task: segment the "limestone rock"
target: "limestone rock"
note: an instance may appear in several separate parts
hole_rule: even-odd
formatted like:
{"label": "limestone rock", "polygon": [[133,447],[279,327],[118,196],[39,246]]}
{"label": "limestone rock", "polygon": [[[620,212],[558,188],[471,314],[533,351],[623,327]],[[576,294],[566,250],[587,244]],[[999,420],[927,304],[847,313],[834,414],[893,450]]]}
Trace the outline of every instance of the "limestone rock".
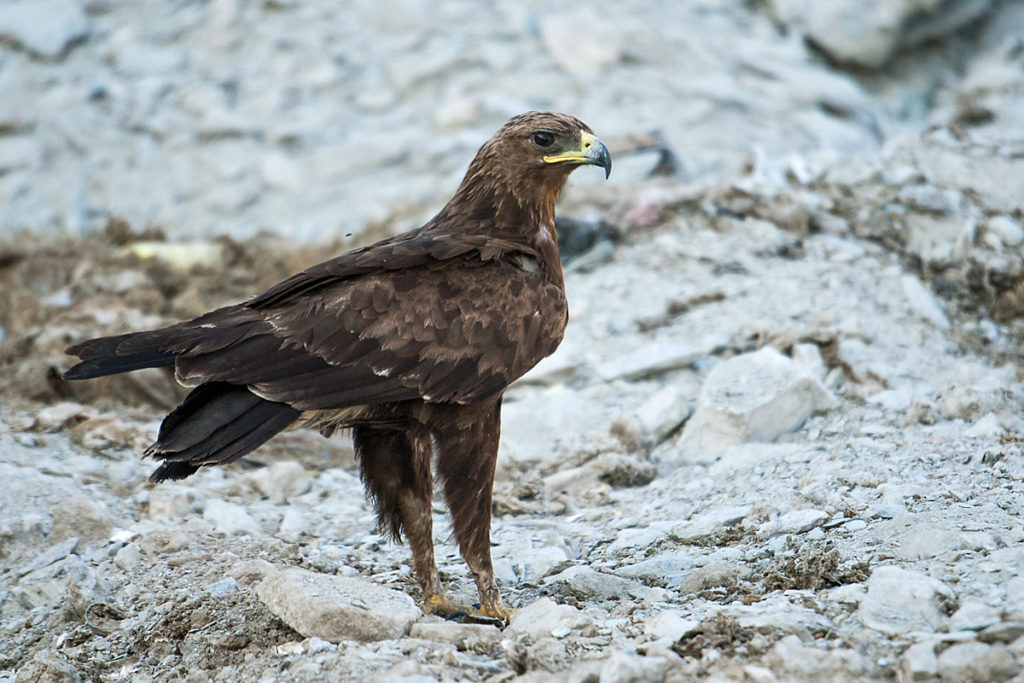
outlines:
{"label": "limestone rock", "polygon": [[335,643],[345,640],[352,640],[365,642],[397,638],[407,633],[411,624],[420,616],[420,611],[409,596],[361,579],[320,574],[301,569],[293,568],[270,574],[257,585],[256,592],[260,600],[279,618],[306,637],[317,637]]}
{"label": "limestone rock", "polygon": [[646,588],[636,581],[597,571],[586,565],[576,565],[543,580],[544,585],[554,588],[561,595],[571,596],[581,600],[594,600],[601,601],[617,599],[640,598],[646,593]]}
{"label": "limestone rock", "polygon": [[966,683],[993,683],[1006,680],[1014,676],[1018,669],[1013,656],[1004,645],[988,645],[978,642],[955,643],[939,655],[937,665],[939,675],[943,681],[956,681]]}
{"label": "limestone rock", "polygon": [[626,651],[616,651],[605,661],[600,670],[599,679],[602,683],[657,683],[663,681],[670,666],[669,660],[664,657],[653,656],[649,657]]}
{"label": "limestone rock", "polygon": [[867,582],[868,593],[859,605],[860,619],[866,626],[888,634],[895,635],[916,631],[934,632],[942,623],[943,615],[942,608],[943,602],[955,599],[952,591],[943,583],[922,573],[893,566],[881,566],[874,570]]}
{"label": "limestone rock", "polygon": [[219,532],[230,535],[239,534],[259,535],[263,532],[260,524],[248,514],[244,507],[218,499],[212,499],[206,503],[202,518],[212,523]]}
{"label": "limestone rock", "polygon": [[113,529],[113,524],[107,512],[99,505],[89,497],[82,495],[68,498],[57,505],[54,509],[51,533],[51,539],[57,541],[77,537],[85,543],[108,539]]}
{"label": "limestone rock", "polygon": [[914,644],[908,648],[903,655],[902,670],[906,681],[927,681],[934,680],[938,672],[938,664],[935,652],[935,642],[931,639]]}
{"label": "limestone rock", "polygon": [[281,504],[308,491],[311,485],[311,480],[300,463],[292,461],[276,462],[252,475],[252,481],[260,492],[276,504]]}
{"label": "limestone rock", "polygon": [[444,621],[423,621],[412,624],[409,633],[410,637],[451,644],[461,651],[488,652],[493,650],[499,646],[502,639],[502,632],[494,626],[481,624],[461,624]]}
{"label": "limestone rock", "polygon": [[731,446],[750,441],[770,442],[783,434],[796,430],[815,412],[826,410],[835,405],[835,399],[809,371],[769,346],[758,351],[737,356],[719,364],[708,375],[701,389],[696,410],[686,425],[678,442],[675,457],[686,462],[710,463],[720,457]]}
{"label": "limestone rock", "polygon": [[86,38],[90,29],[89,22],[79,0],[17,0],[0,5],[0,35],[34,55],[48,59],[59,59],[76,42]]}
{"label": "limestone rock", "polygon": [[510,627],[515,632],[529,636],[535,641],[551,637],[565,629],[585,635],[593,630],[593,619],[585,613],[569,605],[558,604],[549,598],[544,597],[518,610],[511,616]]}

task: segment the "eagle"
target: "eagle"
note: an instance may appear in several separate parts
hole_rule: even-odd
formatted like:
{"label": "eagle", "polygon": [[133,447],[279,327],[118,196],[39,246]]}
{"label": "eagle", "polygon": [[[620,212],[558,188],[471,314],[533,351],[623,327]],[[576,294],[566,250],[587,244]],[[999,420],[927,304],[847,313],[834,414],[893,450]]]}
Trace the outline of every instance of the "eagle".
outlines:
{"label": "eagle", "polygon": [[559,346],[569,317],[554,220],[556,202],[571,172],[582,165],[601,166],[609,176],[612,162],[606,145],[578,118],[554,112],[530,112],[513,117],[478,150],[453,198],[423,226],[309,267],[252,298],[167,327],[87,340],[66,349],[80,360],[63,374],[66,379],[80,380],[152,367],[172,367],[176,381],[192,391],[162,422],[157,439],[145,454],[161,461],[150,480],[181,480],[203,467],[235,462],[287,428],[316,427],[327,438],[340,429],[350,430],[362,480],[384,534],[409,543],[425,612],[447,615],[460,611],[444,593],[434,558],[431,507],[435,467],[451,517],[454,536],[479,589],[479,616],[503,619],[509,615],[495,583],[490,550],[492,491],[498,450],[502,397],[506,388]]}

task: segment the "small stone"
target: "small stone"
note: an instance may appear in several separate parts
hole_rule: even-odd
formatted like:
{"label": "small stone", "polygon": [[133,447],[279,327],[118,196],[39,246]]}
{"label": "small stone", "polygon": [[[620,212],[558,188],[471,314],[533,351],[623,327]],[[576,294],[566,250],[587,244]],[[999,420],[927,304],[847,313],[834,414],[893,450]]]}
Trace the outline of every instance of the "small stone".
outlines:
{"label": "small stone", "polygon": [[713,463],[732,446],[745,442],[769,442],[781,435],[798,429],[812,413],[827,410],[835,405],[835,399],[809,371],[769,346],[758,351],[737,356],[718,364],[708,375],[701,389],[696,410],[686,425],[677,444],[677,457],[691,463]]}
{"label": "small stone", "polygon": [[61,402],[44,407],[37,412],[35,426],[37,430],[49,432],[71,427],[79,423],[96,416],[95,409],[72,402]]}
{"label": "small stone", "polygon": [[57,59],[63,56],[72,45],[88,36],[90,27],[88,19],[80,2],[73,0],[17,0],[0,5],[0,36],[23,48],[32,55],[48,59]]}
{"label": "small stone", "polygon": [[916,208],[942,214],[954,214],[960,211],[962,204],[962,194],[956,189],[943,189],[929,184],[919,184],[917,185],[908,185],[901,189],[898,195],[899,200]]}
{"label": "small stone", "polygon": [[666,639],[674,641],[695,630],[700,626],[700,621],[684,617],[681,612],[668,610],[660,613],[649,619],[644,624],[644,634],[657,639]]}
{"label": "small stone", "polygon": [[990,234],[995,235],[1003,245],[1010,247],[1015,247],[1024,242],[1024,229],[1019,222],[1005,215],[1001,215],[990,218],[986,224],[986,231]]}
{"label": "small stone", "polygon": [[361,579],[321,574],[301,569],[292,568],[271,574],[257,585],[256,592],[260,600],[277,616],[305,637],[318,637],[333,643],[349,640],[367,642],[398,638],[406,634],[412,623],[422,615],[412,599],[403,593],[385,588]]}
{"label": "small stone", "polygon": [[253,559],[239,562],[232,567],[229,573],[233,577],[240,583],[247,586],[255,585],[271,574],[275,573],[280,570],[269,562],[261,559]]}
{"label": "small stone", "polygon": [[830,517],[825,511],[813,509],[802,509],[788,512],[763,524],[758,528],[757,535],[762,538],[783,534],[797,534],[806,532],[824,523]]}
{"label": "small stone", "polygon": [[73,552],[79,544],[79,538],[69,538],[53,545],[48,549],[39,554],[34,560],[19,571],[19,575],[23,575],[41,569],[57,562],[63,559]]}
{"label": "small stone", "polygon": [[144,535],[139,543],[142,551],[149,555],[170,554],[177,552],[187,547],[191,542],[189,536],[180,530],[172,528],[154,530]]}
{"label": "small stone", "polygon": [[227,577],[208,585],[206,589],[209,594],[216,598],[222,598],[229,593],[237,589],[239,584],[235,578],[231,577]]}
{"label": "small stone", "polygon": [[32,138],[24,136],[12,136],[5,138],[0,138],[0,174],[19,169],[30,169],[38,167],[43,159],[43,150],[39,142]]}
{"label": "small stone", "polygon": [[751,510],[751,505],[740,505],[712,510],[697,516],[690,520],[674,526],[670,533],[674,538],[683,543],[688,543],[699,540],[720,532],[726,528],[737,524],[743,520]]}
{"label": "small stone", "polygon": [[870,660],[852,649],[841,648],[825,650],[803,644],[797,635],[788,635],[776,643],[765,658],[776,671],[812,680],[834,680],[838,677],[856,677],[870,670]]}
{"label": "small stone", "polygon": [[151,490],[148,505],[148,514],[151,519],[177,519],[201,508],[203,499],[202,493],[198,490],[178,483],[170,483],[162,485],[158,485]]}
{"label": "small stone", "polygon": [[594,629],[593,619],[585,613],[569,605],[558,604],[549,598],[544,597],[529,605],[514,612],[511,618],[510,627],[516,632],[529,636],[535,641],[551,636],[552,631],[560,627],[565,626],[582,635],[590,635]]}
{"label": "small stone", "polygon": [[54,510],[51,531],[51,540],[62,540],[77,537],[85,543],[108,539],[113,529],[113,524],[107,512],[90,498],[86,496],[74,496],[58,503]]}
{"label": "small stone", "polygon": [[937,302],[933,295],[924,286],[916,276],[907,274],[901,277],[901,283],[907,303],[911,310],[922,319],[935,325],[940,329],[948,329],[950,325],[948,318]]}
{"label": "small stone", "polygon": [[129,571],[139,566],[143,560],[141,551],[139,545],[135,543],[130,543],[118,550],[114,557],[114,564],[124,571]]}
{"label": "small stone", "polygon": [[[1024,622],[1014,621],[1008,621],[994,624],[981,631],[978,635],[978,639],[983,642],[990,643],[994,643],[998,642],[1009,643],[1016,641],[1024,637]],[[1024,646],[1024,640],[1020,643]]]}
{"label": "small stone", "polygon": [[583,601],[593,600],[602,601],[626,598],[642,598],[647,589],[636,581],[597,571],[587,565],[577,565],[544,579],[543,584],[554,589],[558,594],[573,597]]}
{"label": "small stone", "polygon": [[460,624],[443,621],[441,622],[419,622],[412,625],[409,634],[413,638],[419,638],[454,645],[459,651],[488,652],[499,647],[503,636],[500,630],[494,626],[479,624]]}
{"label": "small stone", "polygon": [[914,644],[908,648],[903,655],[902,668],[906,681],[926,681],[933,680],[938,674],[938,664],[935,652],[935,641],[928,640]]}
{"label": "small stone", "polygon": [[601,683],[654,683],[663,681],[670,666],[668,659],[656,656],[648,657],[631,652],[617,651],[606,659],[600,670],[599,679]]}
{"label": "small stone", "polygon": [[638,408],[617,418],[611,428],[611,432],[631,450],[640,450],[659,444],[676,431],[691,414],[690,394],[674,384],[669,384],[656,392]]}
{"label": "small stone", "polygon": [[630,351],[597,366],[596,371],[601,378],[607,381],[618,379],[637,380],[661,374],[691,365],[705,355],[702,351],[688,345],[668,342],[655,342]]}
{"label": "small stone", "polygon": [[202,517],[213,524],[217,531],[228,535],[239,534],[246,534],[257,536],[263,534],[261,525],[250,516],[242,506],[227,502],[220,499],[213,499],[207,502]]}
{"label": "small stone", "polygon": [[904,634],[913,631],[934,632],[941,624],[943,619],[942,604],[954,599],[953,593],[945,584],[922,573],[893,566],[881,566],[874,570],[867,582],[868,593],[859,605],[859,616],[865,626],[892,635]]}
{"label": "small stone", "polygon": [[976,598],[965,598],[961,603],[959,609],[948,618],[949,631],[959,631],[963,630],[980,631],[1000,621],[1000,615],[999,610]]}
{"label": "small stone", "polygon": [[954,681],[966,683],[990,683],[1007,680],[1017,673],[1017,667],[1013,656],[1004,645],[989,645],[978,642],[963,642],[954,644],[940,654],[938,658],[938,673],[942,680]]}
{"label": "small stone", "polygon": [[16,678],[6,680],[12,680],[16,683],[77,683],[82,680],[81,676],[74,668],[65,656],[48,649],[39,651],[30,659],[18,668]]}
{"label": "small stone", "polygon": [[711,562],[696,570],[680,583],[679,590],[681,594],[690,594],[721,587],[730,588],[736,586],[741,578],[747,573],[745,568],[731,563],[721,562]]}
{"label": "small stone", "polygon": [[821,354],[820,348],[817,344],[811,343],[800,343],[793,346],[791,352],[791,358],[799,365],[805,368],[820,381],[824,379],[827,373],[827,368]]}

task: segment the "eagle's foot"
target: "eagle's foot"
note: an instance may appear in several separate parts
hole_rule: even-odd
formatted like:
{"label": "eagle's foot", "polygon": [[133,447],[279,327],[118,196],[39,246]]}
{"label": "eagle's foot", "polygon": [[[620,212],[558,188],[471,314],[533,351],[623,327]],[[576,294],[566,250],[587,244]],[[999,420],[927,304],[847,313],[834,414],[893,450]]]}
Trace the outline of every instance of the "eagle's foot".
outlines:
{"label": "eagle's foot", "polygon": [[482,603],[479,609],[474,611],[474,616],[497,620],[503,623],[507,623],[515,610],[505,606],[500,600],[493,602],[486,602]]}
{"label": "eagle's foot", "polygon": [[454,605],[448,597],[442,593],[435,593],[425,597],[422,607],[422,611],[426,614],[447,617],[465,610]]}

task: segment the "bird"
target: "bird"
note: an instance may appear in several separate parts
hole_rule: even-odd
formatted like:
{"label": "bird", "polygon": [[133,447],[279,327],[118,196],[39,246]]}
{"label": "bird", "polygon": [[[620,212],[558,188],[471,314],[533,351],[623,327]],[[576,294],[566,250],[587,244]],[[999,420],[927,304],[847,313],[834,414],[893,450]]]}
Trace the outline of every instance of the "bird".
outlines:
{"label": "bird", "polygon": [[154,482],[183,479],[203,467],[235,462],[284,430],[305,426],[317,429],[327,438],[339,430],[350,430],[362,480],[382,532],[399,543],[404,536],[411,549],[413,573],[422,591],[422,611],[445,616],[469,609],[457,605],[445,593],[434,558],[432,500],[435,477],[442,490],[461,555],[475,578],[480,604],[471,614],[506,620],[512,611],[503,604],[494,576],[490,538],[493,483],[498,452],[502,398],[506,388],[559,346],[568,320],[568,307],[555,229],[555,204],[572,170],[592,164],[611,174],[611,157],[605,144],[580,119],[562,113],[533,111],[512,117],[480,147],[453,197],[421,227],[345,253],[305,269],[249,299],[167,327],[91,339],[70,346],[65,352],[80,359],[62,375],[69,380],[81,380],[153,367],[172,367],[176,381],[191,391],[162,421],[157,438],[144,454],[162,462],[149,478]]}

